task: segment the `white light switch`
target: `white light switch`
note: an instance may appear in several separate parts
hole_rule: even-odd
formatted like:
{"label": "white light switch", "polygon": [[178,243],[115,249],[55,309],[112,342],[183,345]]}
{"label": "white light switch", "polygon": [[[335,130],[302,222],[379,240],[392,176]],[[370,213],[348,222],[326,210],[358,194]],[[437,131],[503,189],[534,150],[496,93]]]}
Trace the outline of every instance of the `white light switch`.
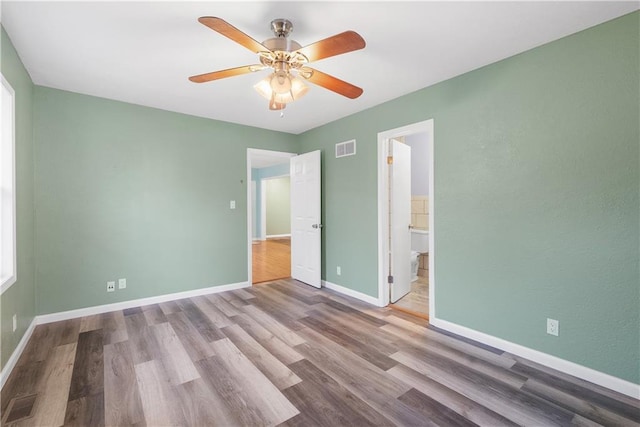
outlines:
{"label": "white light switch", "polygon": [[230,203],[230,209],[234,209],[236,208],[236,204],[235,200],[231,200]]}
{"label": "white light switch", "polygon": [[125,289],[127,286],[126,282],[126,278],[123,278],[118,280],[118,289]]}

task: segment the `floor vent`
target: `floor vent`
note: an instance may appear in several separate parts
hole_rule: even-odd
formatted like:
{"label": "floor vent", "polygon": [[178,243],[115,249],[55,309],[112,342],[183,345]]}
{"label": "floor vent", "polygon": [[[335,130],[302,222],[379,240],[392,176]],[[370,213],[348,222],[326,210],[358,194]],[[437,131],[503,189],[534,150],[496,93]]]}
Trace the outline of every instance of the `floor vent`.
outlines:
{"label": "floor vent", "polygon": [[355,155],[356,153],[356,139],[336,144],[335,149],[336,158]]}
{"label": "floor vent", "polygon": [[36,393],[31,395],[17,397],[10,400],[5,413],[2,419],[2,424],[4,425],[8,424],[29,418],[33,415],[33,411],[37,397]]}

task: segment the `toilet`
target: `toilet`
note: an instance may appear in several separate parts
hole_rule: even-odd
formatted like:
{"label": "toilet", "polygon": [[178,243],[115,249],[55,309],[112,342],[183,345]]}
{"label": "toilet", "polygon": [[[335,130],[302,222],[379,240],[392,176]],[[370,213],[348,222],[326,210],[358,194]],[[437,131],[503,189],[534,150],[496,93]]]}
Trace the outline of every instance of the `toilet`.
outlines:
{"label": "toilet", "polygon": [[419,259],[420,253],[416,251],[411,251],[411,281],[413,282],[417,280],[418,278]]}
{"label": "toilet", "polygon": [[429,231],[427,230],[411,229],[411,262],[412,282],[418,280],[419,258],[420,254],[428,253],[429,245]]}

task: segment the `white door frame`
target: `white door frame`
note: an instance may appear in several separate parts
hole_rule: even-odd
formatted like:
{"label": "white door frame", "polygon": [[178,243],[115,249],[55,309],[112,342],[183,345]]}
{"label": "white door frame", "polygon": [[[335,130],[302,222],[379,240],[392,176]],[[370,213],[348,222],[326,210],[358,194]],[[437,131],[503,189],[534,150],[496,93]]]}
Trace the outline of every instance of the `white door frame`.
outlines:
{"label": "white door frame", "polygon": [[434,119],[423,121],[378,133],[378,282],[379,286],[378,301],[380,306],[387,306],[389,302],[389,284],[387,280],[389,268],[389,185],[387,159],[388,153],[389,139],[419,133],[429,133],[429,144],[428,148],[429,156],[429,314],[430,318],[435,318],[435,272],[434,268],[435,254],[435,230],[434,226],[435,212],[435,186],[434,147],[435,143],[434,130]]}
{"label": "white door frame", "polygon": [[260,234],[259,239],[262,241],[266,240],[266,184],[265,180],[260,179],[260,196],[261,196],[260,200],[261,204],[260,209]]}
{"label": "white door frame", "polygon": [[285,160],[298,155],[297,153],[285,152],[251,148],[247,148],[247,173],[246,177],[247,187],[247,256],[247,263],[248,283],[252,285],[252,246],[253,242],[252,221],[252,205],[251,182],[252,156],[267,155],[273,157],[281,157]]}
{"label": "white door frame", "polygon": [[250,215],[252,219],[251,226],[252,241],[260,240],[260,236],[254,235],[254,232],[257,227],[257,217],[254,216],[255,211],[254,206],[254,202],[256,202],[259,189],[255,181],[251,180],[250,183],[252,195],[251,196],[251,205],[248,205],[248,215]]}

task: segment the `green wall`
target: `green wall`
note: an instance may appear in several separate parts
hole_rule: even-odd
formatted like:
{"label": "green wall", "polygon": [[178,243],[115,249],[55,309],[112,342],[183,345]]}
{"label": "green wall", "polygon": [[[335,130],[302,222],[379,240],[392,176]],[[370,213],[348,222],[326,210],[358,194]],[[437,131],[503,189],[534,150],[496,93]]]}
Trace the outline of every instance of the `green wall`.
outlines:
{"label": "green wall", "polygon": [[[185,115],[42,87],[35,87],[35,110],[37,234],[37,312],[42,314],[212,286],[247,281],[247,214],[246,151],[248,147],[288,151],[296,148],[296,136]],[[127,278],[127,289],[106,293],[106,281]],[[236,200],[236,210],[229,209],[230,200]]]}
{"label": "green wall", "polygon": [[266,181],[266,236],[289,234],[291,233],[290,222],[290,178],[288,177],[274,178]]}
{"label": "green wall", "polygon": [[[35,315],[35,280],[34,241],[34,175],[32,122],[33,96],[33,84],[3,27],[0,32],[1,69],[2,74],[15,91],[15,141],[16,187],[17,281],[0,296],[0,338],[1,342],[0,367],[4,367]],[[12,317],[16,313],[18,321],[16,333],[12,332]]]}
{"label": "green wall", "polygon": [[[634,382],[640,382],[640,358],[639,173],[639,16],[636,12],[307,132],[300,136],[302,152],[323,149],[323,278],[372,296],[377,296],[377,132],[433,118],[435,130],[435,272],[437,317]],[[338,159],[330,155],[335,143],[357,138],[357,156]],[[547,316],[561,321],[559,338],[545,333]],[[342,276],[335,276],[335,265],[342,265]]]}

